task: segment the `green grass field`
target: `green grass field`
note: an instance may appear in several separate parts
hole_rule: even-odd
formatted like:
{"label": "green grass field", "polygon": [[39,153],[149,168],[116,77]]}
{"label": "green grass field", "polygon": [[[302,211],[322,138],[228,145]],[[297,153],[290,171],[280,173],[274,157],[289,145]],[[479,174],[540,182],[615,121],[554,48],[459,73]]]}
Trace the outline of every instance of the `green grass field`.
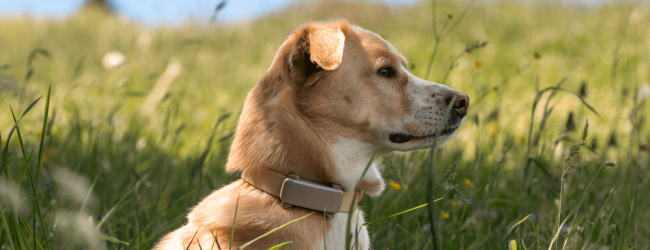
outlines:
{"label": "green grass field", "polygon": [[[148,27],[91,9],[66,18],[47,20],[31,17],[0,17],[0,133],[3,146],[0,200],[2,215],[0,249],[150,249],[165,234],[183,224],[189,208],[212,191],[240,177],[224,173],[225,161],[245,95],[267,70],[276,51],[292,29],[304,22],[343,19],[384,36],[408,59],[412,74],[425,79],[434,48],[436,52],[428,78],[467,93],[471,98],[468,117],[455,138],[437,150],[380,156],[387,188],[381,197],[361,201],[369,222],[430,202],[427,194],[432,193],[435,204],[368,225],[374,249],[638,249],[650,249],[650,137],[648,91],[650,76],[650,4],[639,2],[580,4],[551,1],[471,1],[426,1],[402,8],[365,2],[333,1],[301,3],[260,19],[236,25],[197,25],[190,22],[172,27]],[[110,50],[124,53],[127,63],[114,70],[104,69],[101,58]],[[42,97],[23,118],[7,142],[16,120],[37,98]],[[170,65],[181,65],[176,78],[163,74]],[[486,47],[463,53],[467,45],[487,41]],[[168,89],[155,84],[171,80]],[[588,118],[588,132],[583,132]]]}

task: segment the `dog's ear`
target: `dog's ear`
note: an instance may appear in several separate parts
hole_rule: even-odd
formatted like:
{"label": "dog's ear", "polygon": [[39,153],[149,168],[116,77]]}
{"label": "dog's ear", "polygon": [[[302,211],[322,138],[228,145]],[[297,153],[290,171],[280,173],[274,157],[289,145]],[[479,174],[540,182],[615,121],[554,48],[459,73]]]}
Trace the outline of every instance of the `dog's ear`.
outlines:
{"label": "dog's ear", "polygon": [[292,35],[295,40],[289,58],[289,70],[292,78],[296,80],[305,79],[322,69],[325,70],[336,70],[342,61],[346,34],[350,28],[349,24],[344,22],[336,22],[325,24],[307,24],[296,29]]}

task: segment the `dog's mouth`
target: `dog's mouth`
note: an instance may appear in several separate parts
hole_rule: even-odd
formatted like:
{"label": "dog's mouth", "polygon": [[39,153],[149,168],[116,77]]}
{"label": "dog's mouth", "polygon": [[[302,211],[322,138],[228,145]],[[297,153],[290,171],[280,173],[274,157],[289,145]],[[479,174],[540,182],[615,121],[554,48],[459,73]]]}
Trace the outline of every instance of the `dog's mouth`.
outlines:
{"label": "dog's mouth", "polygon": [[[389,134],[389,140],[394,143],[403,143],[410,142],[410,141],[423,139],[432,138],[436,136],[436,132],[434,132],[434,133],[422,136],[411,135],[407,134],[399,133],[393,133]],[[453,127],[448,127],[443,130],[440,132],[440,136],[444,136],[449,135],[454,133],[459,126],[455,126]]]}

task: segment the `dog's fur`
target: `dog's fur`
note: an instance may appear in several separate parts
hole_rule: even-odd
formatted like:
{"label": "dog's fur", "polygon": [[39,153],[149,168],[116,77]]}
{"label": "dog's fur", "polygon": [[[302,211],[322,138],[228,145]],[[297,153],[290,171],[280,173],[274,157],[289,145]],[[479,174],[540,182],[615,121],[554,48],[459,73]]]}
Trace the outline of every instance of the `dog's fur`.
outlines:
{"label": "dog's fur", "polygon": [[[442,85],[417,78],[407,71],[407,62],[393,47],[380,36],[344,22],[306,24],[296,28],[280,48],[270,68],[248,95],[240,119],[226,168],[229,173],[240,171],[255,171],[264,167],[286,176],[290,172],[308,180],[321,183],[337,183],[347,191],[353,190],[366,165],[374,153],[380,154],[424,148],[433,143],[433,134],[440,129],[449,128],[438,139],[439,145],[450,139],[465,116],[469,99],[465,94]],[[212,193],[191,210],[186,225],[166,235],[154,249],[186,249],[191,242],[189,249],[210,249],[216,237],[221,247],[237,247],[283,224],[314,211],[297,207],[283,208],[280,199],[264,192],[239,179]],[[322,249],[326,243],[328,249],[344,249],[347,213],[339,213],[331,219],[318,212],[254,243],[250,249],[265,249],[280,243],[293,241],[282,249]],[[384,184],[377,166],[372,165],[358,188],[371,196],[378,196],[384,189]],[[370,242],[361,210],[357,210],[353,215],[352,228],[361,228],[358,241],[361,249],[370,249]],[[441,124],[448,102],[461,99],[466,101],[457,105],[447,124]],[[235,207],[239,203],[233,239],[230,243]],[[415,136],[407,142],[394,142],[399,136]],[[384,71],[388,66],[395,72]]]}

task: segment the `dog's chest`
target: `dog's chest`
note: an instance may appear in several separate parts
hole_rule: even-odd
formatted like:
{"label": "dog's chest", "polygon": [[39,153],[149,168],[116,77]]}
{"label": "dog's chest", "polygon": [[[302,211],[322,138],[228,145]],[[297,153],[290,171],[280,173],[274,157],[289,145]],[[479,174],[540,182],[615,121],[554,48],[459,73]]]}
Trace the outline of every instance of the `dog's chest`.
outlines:
{"label": "dog's chest", "polygon": [[[348,213],[338,213],[331,222],[332,224],[330,230],[325,235],[325,245],[322,238],[319,242],[320,249],[328,249],[332,250],[337,249],[345,249],[346,231],[348,217]],[[358,236],[358,249],[365,250],[369,249],[370,245],[368,232],[365,226],[362,226],[365,221],[363,217],[365,215],[358,209],[353,215],[350,230],[353,235],[351,244],[354,244],[357,237],[354,236],[355,232],[359,230]],[[357,249],[356,245],[353,249]]]}

